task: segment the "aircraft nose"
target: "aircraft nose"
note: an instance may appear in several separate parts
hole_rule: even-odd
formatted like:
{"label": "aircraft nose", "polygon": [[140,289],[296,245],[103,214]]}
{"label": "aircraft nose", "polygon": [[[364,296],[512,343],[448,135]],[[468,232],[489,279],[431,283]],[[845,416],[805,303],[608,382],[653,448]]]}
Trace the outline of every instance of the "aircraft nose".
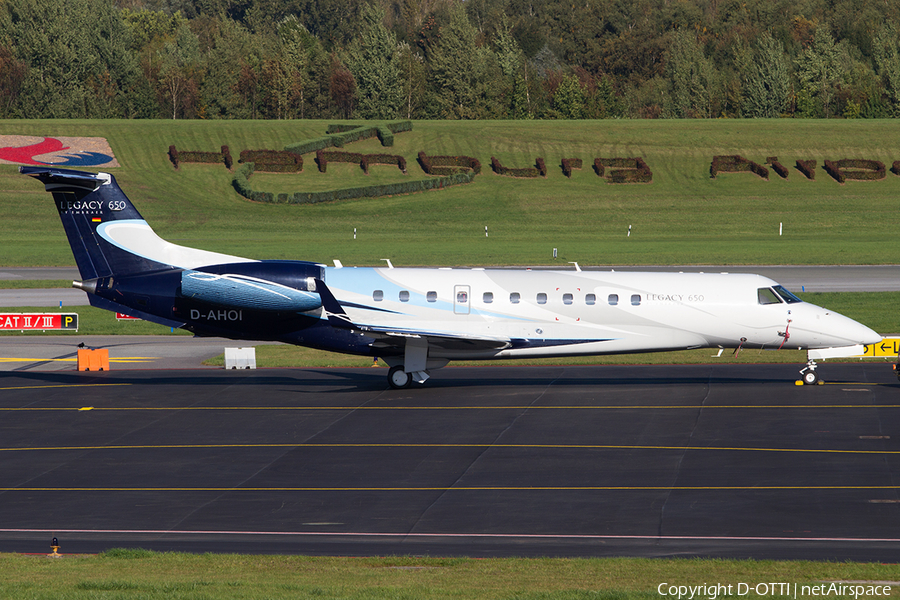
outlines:
{"label": "aircraft nose", "polygon": [[864,345],[876,344],[882,341],[883,337],[875,331],[864,325],[857,323],[859,327],[858,338],[861,341],[857,342]]}
{"label": "aircraft nose", "polygon": [[828,315],[834,322],[835,327],[832,331],[833,336],[840,339],[845,340],[847,345],[855,345],[857,344],[866,345],[878,343],[882,340],[882,336],[867,326],[852,319],[836,313],[831,313]]}

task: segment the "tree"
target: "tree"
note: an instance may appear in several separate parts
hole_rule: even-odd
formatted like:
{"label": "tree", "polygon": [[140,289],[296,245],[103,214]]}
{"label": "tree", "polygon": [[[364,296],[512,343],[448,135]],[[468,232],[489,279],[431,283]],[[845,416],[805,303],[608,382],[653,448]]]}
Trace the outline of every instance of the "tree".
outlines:
{"label": "tree", "polygon": [[402,72],[403,90],[403,111],[405,118],[410,119],[420,115],[427,85],[427,72],[424,57],[413,49],[407,42],[401,42],[398,47],[399,60]]}
{"label": "tree", "polygon": [[[124,25],[112,0],[7,0],[1,4],[0,37],[15,55],[15,60],[27,66],[12,112],[19,116],[33,118],[77,118],[130,116],[128,109],[139,73],[136,60],[131,48],[130,33]],[[100,92],[101,98],[94,97],[94,92]]]}
{"label": "tree", "polygon": [[159,62],[159,82],[164,94],[170,103],[172,119],[176,119],[179,106],[183,101],[187,91],[197,87],[193,78],[194,70],[200,59],[199,43],[197,38],[185,23],[181,23],[172,38],[166,41],[156,57]]}
{"label": "tree", "polygon": [[27,73],[27,67],[24,62],[17,59],[10,48],[6,46],[0,46],[0,118],[6,118],[10,115],[11,108],[17,99],[24,80]]}
{"label": "tree", "polygon": [[455,119],[466,119],[477,118],[484,108],[482,99],[485,94],[488,49],[478,47],[476,41],[477,33],[470,23],[466,15],[464,6],[460,4],[452,9],[449,25],[441,28],[439,41],[429,57],[432,71],[432,80],[441,117]]}
{"label": "tree", "polygon": [[783,45],[766,32],[756,40],[751,60],[743,67],[741,75],[743,90],[742,112],[744,116],[755,118],[770,118],[779,116],[786,110],[790,100],[791,86],[789,67]]}
{"label": "tree", "polygon": [[361,35],[353,40],[348,49],[345,62],[356,83],[357,111],[358,116],[365,119],[394,119],[400,114],[404,93],[401,75],[402,70],[396,38],[383,24],[384,11],[372,5],[365,5],[362,10],[363,25]]}
{"label": "tree", "polygon": [[891,117],[900,117],[900,67],[900,36],[894,24],[888,23],[880,27],[874,39],[873,50],[876,71],[880,78],[888,101]]}
{"label": "tree", "polygon": [[667,70],[672,87],[672,104],[671,108],[673,115],[680,118],[710,117],[710,97],[713,92],[714,67],[705,56],[694,34],[681,30],[675,32],[669,55]]}
{"label": "tree", "polygon": [[247,30],[239,23],[229,19],[217,18],[217,25],[211,35],[211,48],[205,54],[203,62],[204,75],[201,90],[201,95],[207,118],[255,118],[258,87],[258,73],[251,65],[260,66],[260,50]]}
{"label": "tree", "polygon": [[263,60],[260,77],[260,85],[262,96],[271,118],[282,119],[292,118],[304,115],[304,83],[306,76],[308,58],[304,43],[304,36],[309,34],[296,17],[288,16],[280,23],[278,29],[278,37],[274,46]]}
{"label": "tree", "polygon": [[343,65],[336,54],[332,54],[330,85],[331,96],[333,101],[340,111],[342,118],[350,118],[353,112],[356,96],[356,83],[351,72]]}
{"label": "tree", "polygon": [[839,77],[838,53],[834,39],[822,25],[816,29],[812,42],[796,60],[797,74],[800,84],[800,91],[798,95],[798,112],[804,117],[830,116],[831,105]]}
{"label": "tree", "polygon": [[557,88],[553,96],[553,107],[562,119],[582,119],[586,95],[577,77],[571,74],[564,77]]}

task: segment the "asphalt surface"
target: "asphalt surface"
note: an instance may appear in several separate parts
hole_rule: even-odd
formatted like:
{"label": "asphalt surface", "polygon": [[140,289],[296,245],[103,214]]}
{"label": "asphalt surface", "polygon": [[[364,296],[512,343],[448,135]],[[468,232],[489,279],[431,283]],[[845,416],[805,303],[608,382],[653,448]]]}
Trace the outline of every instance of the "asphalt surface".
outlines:
{"label": "asphalt surface", "polygon": [[900,561],[900,387],[888,364],[857,363],[820,365],[825,386],[794,386],[798,365],[751,365],[445,368],[423,386],[391,391],[385,383],[386,369],[120,370],[99,373],[29,370],[0,372],[0,454],[4,462],[0,491],[0,551],[48,552],[51,538],[58,536],[63,554],[126,547],[191,551],[351,555],[690,556],[852,560],[890,562]]}
{"label": "asphalt surface", "polygon": [[128,335],[88,336],[75,332],[55,335],[0,336],[0,371],[71,371],[77,368],[77,351],[82,343],[86,348],[107,349],[111,370],[126,369],[170,369],[203,368],[202,362],[224,353],[225,347],[249,347],[268,343],[229,340],[221,338],[197,338],[185,335],[132,336]]}

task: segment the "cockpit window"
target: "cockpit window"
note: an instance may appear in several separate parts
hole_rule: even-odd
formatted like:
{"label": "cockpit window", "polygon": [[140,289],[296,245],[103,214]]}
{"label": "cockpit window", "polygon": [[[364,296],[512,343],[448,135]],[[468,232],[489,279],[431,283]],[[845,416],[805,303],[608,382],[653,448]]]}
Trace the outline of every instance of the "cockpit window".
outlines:
{"label": "cockpit window", "polygon": [[778,285],[773,288],[779,296],[788,304],[798,303],[802,302],[802,300],[782,286]]}
{"label": "cockpit window", "polygon": [[781,303],[781,299],[779,297],[772,288],[758,288],[758,303],[761,305],[777,304]]}

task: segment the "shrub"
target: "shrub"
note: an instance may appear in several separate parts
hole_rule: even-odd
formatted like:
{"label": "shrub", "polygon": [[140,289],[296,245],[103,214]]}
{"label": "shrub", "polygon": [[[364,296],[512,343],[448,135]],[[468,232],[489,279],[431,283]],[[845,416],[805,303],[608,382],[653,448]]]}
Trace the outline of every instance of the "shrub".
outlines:
{"label": "shrub", "polygon": [[394,137],[393,132],[388,128],[383,126],[377,128],[376,133],[379,140],[384,147],[388,147],[393,146],[394,141]]}
{"label": "shrub", "polygon": [[[492,156],[491,159],[491,166],[493,171],[497,174],[503,176],[515,177],[532,178],[538,177],[541,173],[539,167],[530,167],[522,168],[504,167],[497,158]],[[537,159],[542,161],[542,159]]]}
{"label": "shrub", "polygon": [[293,194],[290,198],[289,203],[300,204],[315,203],[369,197],[375,197],[418,192],[434,189],[442,189],[449,186],[469,183],[474,179],[475,173],[471,172],[461,173],[429,179],[380,185],[308,193],[300,192]]}
{"label": "shrub", "polygon": [[857,180],[880,180],[885,178],[886,174],[886,169],[884,163],[876,160],[856,159],[842,159],[837,162],[837,166],[840,168],[846,179]]}
{"label": "shrub", "polygon": [[316,161],[320,172],[325,173],[327,169],[327,163],[331,162],[354,163],[362,165],[362,159],[363,155],[359,153],[355,153],[335,151],[319,150],[316,153]]}
{"label": "shrub", "polygon": [[565,158],[561,160],[561,165],[563,173],[566,177],[570,178],[572,174],[573,169],[582,169],[583,165],[583,160],[579,158],[565,159]]}
{"label": "shrub", "polygon": [[816,160],[808,160],[804,161],[800,160],[796,160],[796,168],[802,173],[810,180],[814,180],[815,178]]}
{"label": "shrub", "polygon": [[285,146],[284,150],[290,152],[297,154],[304,154],[340,145],[336,143],[336,137],[338,136],[326,136],[328,137],[316,138]]}
{"label": "shrub", "polygon": [[776,156],[766,157],[766,162],[775,170],[778,175],[784,179],[787,179],[789,174],[787,168],[779,162]]}
{"label": "shrub", "polygon": [[253,201],[271,203],[275,201],[274,193],[255,191],[250,187],[249,178],[253,174],[255,166],[253,162],[247,162],[236,170],[232,179],[232,184],[234,188],[240,195]]}
{"label": "shrub", "polygon": [[[606,175],[606,182],[615,184],[622,183],[648,183],[652,181],[652,172],[647,164],[641,157],[631,158],[601,158],[594,159],[594,169],[598,175],[602,177]],[[606,169],[610,170],[606,173]]]}
{"label": "shrub", "polygon": [[716,155],[713,159],[710,169],[711,177],[715,178],[719,172],[752,172],[765,179],[768,179],[768,169],[739,155]]}
{"label": "shrub", "polygon": [[404,157],[398,155],[382,154],[368,154],[362,156],[361,164],[365,172],[368,173],[368,167],[370,164],[391,165],[396,165],[404,174],[407,172],[406,165],[406,161]]}
{"label": "shrub", "polygon": [[330,124],[326,129],[326,134],[331,135],[331,134],[342,133],[356,129],[360,127],[360,125],[348,124]]}
{"label": "shrub", "polygon": [[836,163],[832,161],[826,159],[824,162],[824,167],[825,171],[837,181],[842,184],[845,183],[845,179],[844,175]]}
{"label": "shrub", "polygon": [[900,161],[894,161],[892,164],[891,172],[892,172],[896,175],[900,175]]}
{"label": "shrub", "polygon": [[226,145],[221,146],[221,151],[223,159],[225,166],[228,170],[232,170],[233,162],[229,147]]}
{"label": "shrub", "polygon": [[480,174],[481,170],[481,165],[479,161],[473,157],[463,156],[427,156],[422,150],[418,154],[418,160],[424,172],[431,175],[452,175],[471,170],[474,175]]}
{"label": "shrub", "polygon": [[541,156],[536,159],[536,165],[535,165],[538,170],[541,177],[547,177],[547,168],[544,160]]}
{"label": "shrub", "polygon": [[221,146],[220,152],[188,151],[178,151],[174,145],[170,145],[169,150],[169,157],[176,169],[183,163],[201,163],[214,164],[221,163],[226,165],[230,170],[231,161],[231,157],[227,146]]}
{"label": "shrub", "polygon": [[316,154],[316,159],[320,172],[326,172],[327,162],[355,163],[360,165],[364,172],[368,175],[370,164],[396,165],[406,174],[406,162],[404,157],[398,155],[382,154],[367,154],[320,150]]}
{"label": "shrub", "polygon": [[474,179],[475,175],[473,171],[429,179],[382,185],[378,185],[310,193],[298,192],[290,195],[282,193],[276,195],[270,192],[256,191],[252,189],[249,180],[254,171],[254,163],[246,162],[235,173],[232,180],[232,185],[239,194],[253,201],[304,204],[367,197],[374,197],[406,193],[411,193],[469,183]]}
{"label": "shrub", "polygon": [[373,137],[378,137],[383,146],[393,146],[393,134],[412,130],[412,121],[399,121],[380,126],[367,126],[347,124],[332,124],[327,127],[325,137],[308,140],[286,146],[284,150],[298,154],[304,154],[326,149],[332,147],[342,147],[346,144]]}
{"label": "shrub", "polygon": [[389,123],[385,126],[394,134],[411,131],[413,127],[413,123],[409,119],[404,121],[398,121]]}
{"label": "shrub", "polygon": [[264,150],[245,150],[240,153],[239,163],[253,162],[256,166],[255,171],[278,172],[286,173],[302,171],[303,163],[302,156],[286,151]]}

